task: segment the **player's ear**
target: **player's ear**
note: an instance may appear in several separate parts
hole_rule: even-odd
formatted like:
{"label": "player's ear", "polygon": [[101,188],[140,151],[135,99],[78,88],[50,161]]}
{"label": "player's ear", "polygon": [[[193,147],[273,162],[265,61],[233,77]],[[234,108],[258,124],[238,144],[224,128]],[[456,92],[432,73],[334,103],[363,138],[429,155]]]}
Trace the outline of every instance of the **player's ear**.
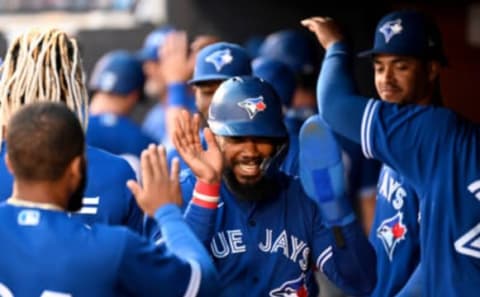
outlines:
{"label": "player's ear", "polygon": [[439,76],[440,74],[441,66],[439,62],[437,61],[430,61],[428,64],[428,77],[429,81],[433,83]]}
{"label": "player's ear", "polygon": [[9,152],[7,152],[4,157],[5,163],[8,170],[12,175],[14,175],[14,171],[12,166],[10,160],[8,153]]}
{"label": "player's ear", "polygon": [[67,175],[68,179],[72,181],[72,182],[75,188],[79,182],[82,178],[84,173],[83,172],[84,160],[83,155],[79,155],[79,156],[74,157],[68,166],[65,174]]}

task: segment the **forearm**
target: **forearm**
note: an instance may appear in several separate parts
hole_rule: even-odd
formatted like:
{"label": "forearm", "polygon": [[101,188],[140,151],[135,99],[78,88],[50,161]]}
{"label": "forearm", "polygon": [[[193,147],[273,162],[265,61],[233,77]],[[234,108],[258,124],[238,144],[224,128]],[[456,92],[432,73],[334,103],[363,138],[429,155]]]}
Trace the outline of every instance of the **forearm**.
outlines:
{"label": "forearm", "polygon": [[203,242],[206,247],[208,248],[213,237],[215,225],[220,188],[220,184],[214,185],[205,184],[197,181],[192,199],[190,201],[184,214],[185,219],[198,238]]}
{"label": "forearm", "polygon": [[162,237],[169,249],[177,256],[191,263],[192,269],[196,265],[200,266],[201,274],[201,283],[200,292],[206,295],[206,290],[212,287],[212,282],[217,282],[217,277],[215,268],[207,251],[183,219],[180,209],[174,205],[166,205],[159,209],[155,214],[155,218],[160,226],[161,227]]}
{"label": "forearm", "polygon": [[349,63],[349,59],[347,47],[344,43],[338,42],[329,47],[326,52],[321,71],[317,85],[317,97],[319,109],[319,113],[334,131],[358,143],[360,142],[360,130],[363,113],[366,103],[366,98],[356,95],[355,86]]}

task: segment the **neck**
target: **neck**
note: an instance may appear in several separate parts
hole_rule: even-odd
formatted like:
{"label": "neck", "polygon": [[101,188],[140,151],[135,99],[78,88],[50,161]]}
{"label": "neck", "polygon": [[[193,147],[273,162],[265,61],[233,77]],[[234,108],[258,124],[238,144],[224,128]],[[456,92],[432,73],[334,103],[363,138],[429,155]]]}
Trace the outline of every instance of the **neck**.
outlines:
{"label": "neck", "polygon": [[32,206],[39,205],[44,205],[44,208],[49,208],[65,210],[67,207],[68,201],[65,189],[61,187],[54,181],[42,181],[34,182],[14,181],[13,190],[11,199],[11,203],[24,205],[29,204]]}
{"label": "neck", "polygon": [[96,93],[93,97],[91,103],[89,107],[89,112],[93,115],[105,113],[112,113],[119,116],[126,115],[130,112],[130,108],[127,103],[128,98],[124,98],[121,96],[117,96],[112,94],[102,93]]}

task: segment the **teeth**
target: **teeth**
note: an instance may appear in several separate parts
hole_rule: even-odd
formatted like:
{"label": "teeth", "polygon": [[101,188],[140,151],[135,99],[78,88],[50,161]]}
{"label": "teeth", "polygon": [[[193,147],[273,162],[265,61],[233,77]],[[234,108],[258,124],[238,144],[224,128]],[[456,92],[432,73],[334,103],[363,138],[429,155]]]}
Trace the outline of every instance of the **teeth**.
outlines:
{"label": "teeth", "polygon": [[252,173],[256,173],[258,170],[260,168],[256,165],[239,164],[240,169],[245,172]]}

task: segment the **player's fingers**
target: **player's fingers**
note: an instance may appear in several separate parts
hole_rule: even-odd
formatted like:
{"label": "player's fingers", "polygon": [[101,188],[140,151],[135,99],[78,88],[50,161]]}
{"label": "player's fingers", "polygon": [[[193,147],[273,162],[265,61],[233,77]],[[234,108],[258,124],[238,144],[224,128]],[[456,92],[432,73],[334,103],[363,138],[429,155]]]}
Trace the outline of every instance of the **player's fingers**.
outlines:
{"label": "player's fingers", "polygon": [[175,183],[178,183],[180,170],[180,163],[178,158],[176,157],[172,159],[171,165],[170,176],[170,180]]}
{"label": "player's fingers", "polygon": [[188,51],[188,40],[186,31],[179,31],[178,34],[178,39],[177,50],[185,55],[186,58]]}
{"label": "player's fingers", "polygon": [[189,112],[185,110],[183,110],[181,111],[183,118],[183,125],[186,139],[185,139],[189,146],[191,147],[194,143],[194,137],[192,129],[192,119]]}
{"label": "player's fingers", "polygon": [[151,170],[151,175],[153,180],[157,180],[159,177],[161,173],[160,172],[160,168],[161,166],[159,162],[159,158],[157,148],[158,147],[154,144],[150,144],[148,148],[148,153]]}
{"label": "player's fingers", "polygon": [[194,134],[194,149],[198,152],[199,152],[203,151],[203,147],[202,147],[200,138],[199,134],[200,130],[200,115],[197,113],[195,113],[193,119],[193,125],[192,129]]}
{"label": "player's fingers", "polygon": [[159,166],[159,178],[163,179],[167,179],[169,175],[168,167],[166,159],[166,151],[164,146],[163,145],[159,145],[157,149],[158,162]]}
{"label": "player's fingers", "polygon": [[146,149],[142,152],[141,157],[141,170],[143,183],[144,185],[149,184],[152,178],[152,170],[150,162],[149,157],[148,149]]}
{"label": "player's fingers", "polygon": [[186,150],[188,146],[188,138],[187,138],[185,129],[184,124],[184,118],[182,113],[181,111],[179,115],[176,119],[176,125],[174,130],[174,134],[178,144],[177,149],[181,149]]}
{"label": "player's fingers", "polygon": [[130,190],[137,200],[140,198],[142,192],[142,188],[141,187],[136,181],[132,180],[128,180],[126,185]]}
{"label": "player's fingers", "polygon": [[204,128],[204,136],[207,143],[207,146],[209,150],[212,149],[218,149],[218,145],[216,141],[215,137],[210,129],[211,128]]}

